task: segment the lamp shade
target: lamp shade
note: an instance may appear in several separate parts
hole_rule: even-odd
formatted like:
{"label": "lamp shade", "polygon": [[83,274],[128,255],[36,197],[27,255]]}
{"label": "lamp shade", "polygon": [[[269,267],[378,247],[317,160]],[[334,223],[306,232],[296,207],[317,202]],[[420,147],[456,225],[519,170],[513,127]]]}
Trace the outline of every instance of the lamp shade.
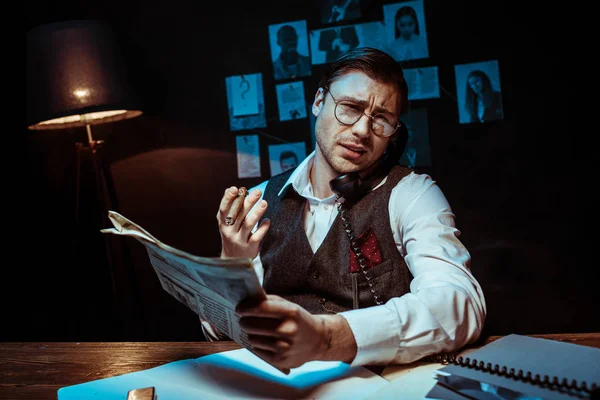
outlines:
{"label": "lamp shade", "polygon": [[59,129],[106,123],[135,117],[142,114],[139,101],[128,81],[128,72],[114,33],[110,25],[106,22],[93,20],[72,20],[38,26],[27,33],[27,127],[33,130]]}

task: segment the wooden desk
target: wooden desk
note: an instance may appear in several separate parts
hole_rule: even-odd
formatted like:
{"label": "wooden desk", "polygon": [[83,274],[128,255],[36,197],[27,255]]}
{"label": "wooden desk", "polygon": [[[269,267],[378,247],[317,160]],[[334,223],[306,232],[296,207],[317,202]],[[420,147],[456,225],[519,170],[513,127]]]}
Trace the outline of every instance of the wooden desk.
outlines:
{"label": "wooden desk", "polygon": [[[236,343],[227,341],[211,343],[207,342],[49,342],[8,342],[0,343],[0,399],[56,399],[58,389],[62,387],[151,368],[174,361],[200,357],[209,354],[241,348]],[[533,336],[565,341],[600,348],[600,333],[586,333],[582,334],[553,334]],[[483,345],[496,340],[500,336],[492,336],[485,340]]]}

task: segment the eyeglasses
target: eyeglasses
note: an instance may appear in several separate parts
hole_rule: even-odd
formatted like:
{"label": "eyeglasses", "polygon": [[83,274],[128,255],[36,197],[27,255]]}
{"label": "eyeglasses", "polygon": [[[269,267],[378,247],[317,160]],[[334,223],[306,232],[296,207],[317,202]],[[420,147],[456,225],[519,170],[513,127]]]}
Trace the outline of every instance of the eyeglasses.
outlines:
{"label": "eyeglasses", "polygon": [[339,122],[344,125],[353,125],[357,122],[365,115],[371,119],[371,130],[377,135],[383,137],[388,137],[394,134],[395,132],[401,125],[395,117],[388,113],[378,113],[371,115],[365,113],[365,109],[361,104],[346,100],[337,101],[327,87],[325,89],[331,96],[335,104],[334,115]]}

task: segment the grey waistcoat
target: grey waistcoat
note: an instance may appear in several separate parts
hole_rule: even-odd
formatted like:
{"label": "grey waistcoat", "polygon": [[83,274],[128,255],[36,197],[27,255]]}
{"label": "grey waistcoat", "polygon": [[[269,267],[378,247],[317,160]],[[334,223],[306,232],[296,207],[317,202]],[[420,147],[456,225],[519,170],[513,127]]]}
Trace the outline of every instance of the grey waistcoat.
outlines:
{"label": "grey waistcoat", "polygon": [[[272,220],[269,230],[261,244],[260,256],[264,269],[264,289],[269,294],[276,294],[300,305],[312,313],[335,313],[355,308],[363,308],[375,305],[373,295],[362,272],[350,273],[350,243],[339,214],[316,253],[313,253],[303,227],[303,213],[307,203],[290,185],[281,196],[277,195],[293,171],[289,171],[271,178],[265,190],[264,199],[269,203],[264,217]],[[395,245],[390,225],[388,206],[391,191],[402,178],[412,172],[408,168],[397,166],[391,170],[384,185],[366,195],[347,211],[352,228],[357,237],[372,227],[382,256],[382,262],[367,271],[375,293],[385,302],[393,297],[398,297],[408,292],[412,276]]]}

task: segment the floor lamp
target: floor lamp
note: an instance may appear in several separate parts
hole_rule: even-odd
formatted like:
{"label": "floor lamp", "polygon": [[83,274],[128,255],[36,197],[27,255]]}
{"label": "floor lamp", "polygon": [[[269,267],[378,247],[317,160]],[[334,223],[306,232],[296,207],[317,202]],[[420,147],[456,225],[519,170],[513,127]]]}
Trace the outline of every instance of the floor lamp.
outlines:
{"label": "floor lamp", "polygon": [[[95,176],[96,190],[104,222],[109,208],[116,211],[116,198],[111,174],[101,155],[104,142],[93,138],[92,126],[133,118],[142,114],[139,102],[129,83],[127,69],[115,33],[108,22],[93,20],[69,20],[39,26],[27,32],[27,125],[29,130],[61,130],[69,128],[85,128],[88,141],[76,144],[76,197],[75,224],[79,224],[81,167],[82,159],[91,160]],[[115,279],[114,260],[108,237],[103,235],[115,309],[119,309]]]}

